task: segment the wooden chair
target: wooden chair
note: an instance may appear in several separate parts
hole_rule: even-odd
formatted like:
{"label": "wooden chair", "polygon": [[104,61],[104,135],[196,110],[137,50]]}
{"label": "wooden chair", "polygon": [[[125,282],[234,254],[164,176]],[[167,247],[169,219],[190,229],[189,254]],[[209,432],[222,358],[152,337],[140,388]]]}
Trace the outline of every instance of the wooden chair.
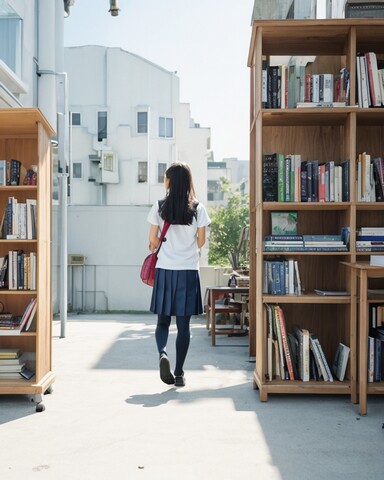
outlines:
{"label": "wooden chair", "polygon": [[[239,332],[243,333],[244,330],[247,306],[247,302],[242,300],[240,301],[235,300],[233,294],[227,294],[220,299],[216,299],[214,308],[213,309],[210,300],[209,289],[207,289],[205,296],[206,320],[206,329],[210,328],[212,341],[212,346],[216,346],[216,335],[222,334],[229,335],[234,335]],[[218,326],[216,322],[216,315],[225,313],[225,315],[236,314],[240,320],[239,325],[234,324],[226,324]]]}

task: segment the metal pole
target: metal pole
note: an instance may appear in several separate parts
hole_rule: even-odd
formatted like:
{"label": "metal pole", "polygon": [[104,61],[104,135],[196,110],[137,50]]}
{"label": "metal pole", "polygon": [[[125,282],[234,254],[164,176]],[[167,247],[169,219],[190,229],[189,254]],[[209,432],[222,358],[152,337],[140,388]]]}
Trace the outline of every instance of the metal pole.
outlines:
{"label": "metal pole", "polygon": [[68,180],[68,173],[59,173],[60,187],[60,241],[60,310],[61,332],[60,337],[65,339],[65,331],[67,316],[67,273],[68,265],[67,242],[67,202]]}

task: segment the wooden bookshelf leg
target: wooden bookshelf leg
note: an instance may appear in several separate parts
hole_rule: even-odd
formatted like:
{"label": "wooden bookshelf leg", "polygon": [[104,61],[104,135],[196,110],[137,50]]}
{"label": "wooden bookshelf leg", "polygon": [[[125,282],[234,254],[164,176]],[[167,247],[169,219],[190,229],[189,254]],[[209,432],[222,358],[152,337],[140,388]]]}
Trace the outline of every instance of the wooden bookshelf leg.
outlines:
{"label": "wooden bookshelf leg", "polygon": [[360,354],[359,359],[359,391],[360,415],[367,415],[367,370],[368,366],[367,355],[368,323],[367,316],[367,289],[368,285],[367,276],[367,272],[363,270],[360,273],[360,288],[359,295],[360,299],[359,308],[359,350]]}
{"label": "wooden bookshelf leg", "polygon": [[216,346],[216,320],[215,305],[216,299],[211,290],[210,314],[211,334],[212,342],[212,346]]}
{"label": "wooden bookshelf leg", "polygon": [[268,393],[264,390],[266,389],[260,388],[259,391],[259,397],[261,402],[267,402],[268,400]]}

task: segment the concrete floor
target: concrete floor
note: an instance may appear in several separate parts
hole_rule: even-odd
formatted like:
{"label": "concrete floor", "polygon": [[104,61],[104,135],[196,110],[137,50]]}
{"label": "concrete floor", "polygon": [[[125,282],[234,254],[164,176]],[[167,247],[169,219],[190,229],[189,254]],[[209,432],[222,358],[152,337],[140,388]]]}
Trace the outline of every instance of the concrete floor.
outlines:
{"label": "concrete floor", "polygon": [[[360,418],[357,406],[344,396],[280,395],[270,396],[268,402],[262,404],[251,384],[254,365],[248,358],[247,337],[230,338],[219,335],[217,348],[211,346],[203,317],[193,318],[191,347],[185,367],[187,386],[178,390],[160,382],[154,337],[155,317],[151,315],[79,315],[68,318],[65,338],[60,338],[60,323],[54,321],[53,356],[54,371],[57,375],[53,393],[44,397],[46,411],[36,414],[34,404],[25,396],[0,396],[0,480],[22,479],[85,480],[120,479],[171,480],[238,480],[242,479],[273,480],[380,480],[384,474],[384,397],[373,396],[368,399],[368,415]],[[169,343],[169,356],[174,359],[175,327],[172,326]]]}

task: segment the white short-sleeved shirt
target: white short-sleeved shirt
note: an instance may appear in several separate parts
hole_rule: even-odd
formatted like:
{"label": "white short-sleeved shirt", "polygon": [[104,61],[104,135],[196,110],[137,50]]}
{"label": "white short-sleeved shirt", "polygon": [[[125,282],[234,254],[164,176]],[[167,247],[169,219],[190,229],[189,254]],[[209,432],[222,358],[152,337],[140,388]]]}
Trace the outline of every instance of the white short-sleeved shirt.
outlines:
{"label": "white short-sleeved shirt", "polygon": [[[197,215],[194,217],[191,225],[170,225],[166,236],[166,240],[162,245],[158,255],[157,268],[172,270],[199,270],[199,256],[197,242],[197,228],[209,226],[210,219],[203,204],[199,203],[197,207]],[[152,207],[147,217],[148,222],[153,225],[157,225],[162,229],[164,221],[159,214],[159,205],[157,201]]]}

